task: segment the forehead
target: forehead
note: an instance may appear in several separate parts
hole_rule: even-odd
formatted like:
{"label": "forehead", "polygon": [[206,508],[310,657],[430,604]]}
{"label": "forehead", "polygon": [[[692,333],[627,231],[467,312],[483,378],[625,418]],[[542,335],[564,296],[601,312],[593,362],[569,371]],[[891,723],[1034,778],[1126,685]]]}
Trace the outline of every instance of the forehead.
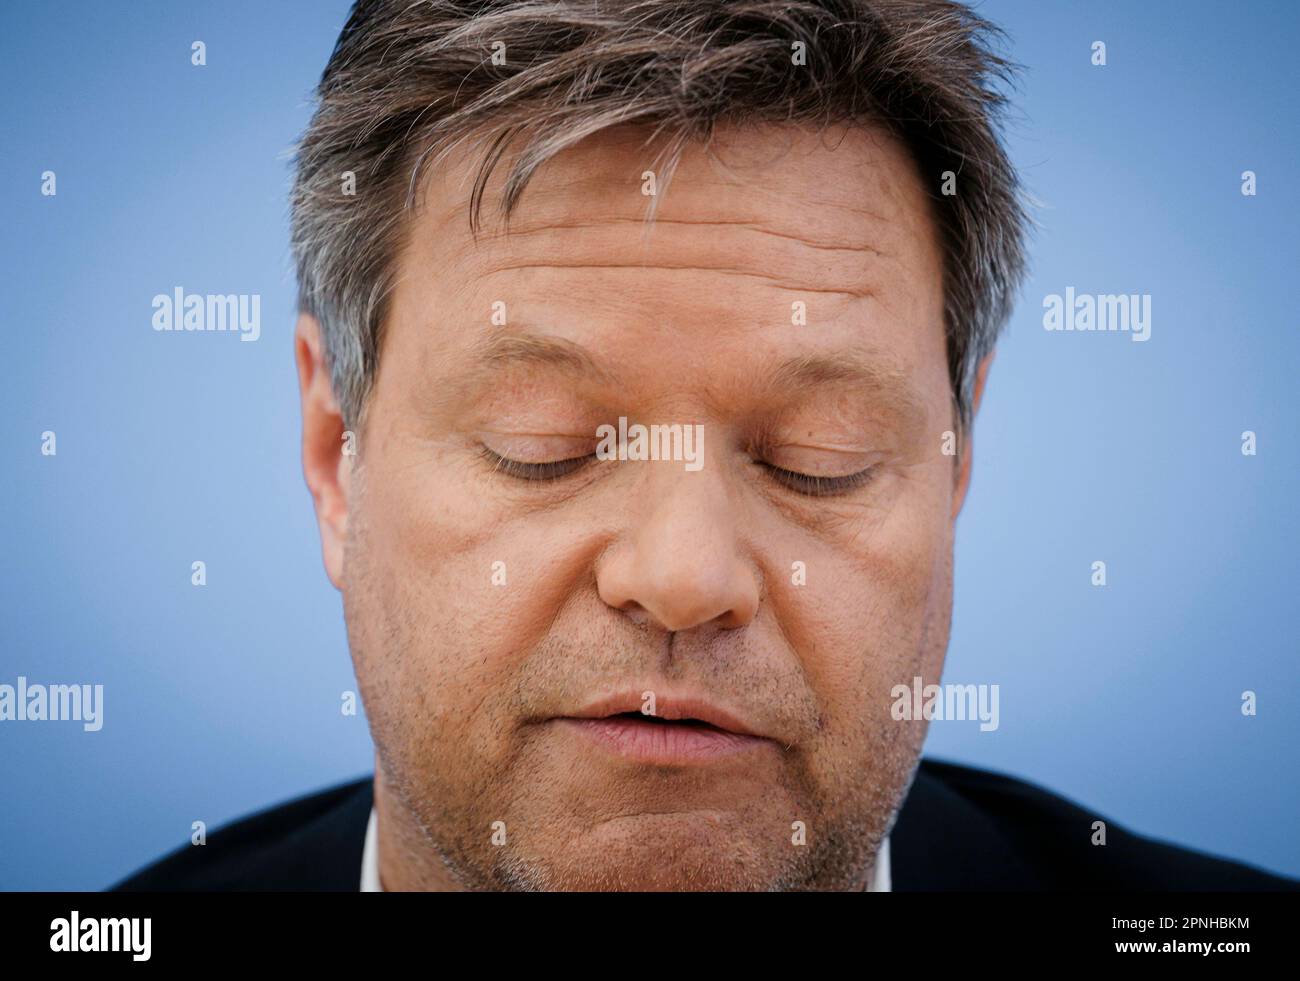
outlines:
{"label": "forehead", "polygon": [[[708,266],[706,260],[734,252],[760,263],[752,268],[721,265],[797,288],[814,278],[820,286],[858,296],[899,262],[914,268],[934,230],[917,169],[900,143],[878,127],[835,128],[822,132],[790,126],[721,126],[708,146],[688,143],[671,169],[665,164],[663,142],[649,143],[643,127],[616,127],[601,132],[553,156],[534,173],[506,231],[495,209],[508,166],[496,166],[483,196],[486,232],[475,240],[469,229],[470,200],[480,158],[472,144],[464,144],[428,173],[411,233],[418,254],[491,272],[531,258],[552,260],[555,246],[597,257],[609,245],[653,268]],[[775,256],[796,262],[795,268],[775,270],[761,260]],[[660,261],[683,249],[676,263]]]}
{"label": "forehead", "polygon": [[739,348],[756,363],[785,361],[794,356],[876,363],[897,374],[935,362],[943,366],[942,259],[922,179],[903,146],[878,128],[835,129],[821,133],[785,126],[719,128],[708,149],[688,143],[671,175],[662,168],[662,144],[646,144],[646,131],[635,126],[607,130],[560,153],[535,172],[506,228],[498,224],[497,202],[510,157],[495,170],[484,194],[483,227],[476,239],[470,232],[469,207],[479,156],[467,145],[429,172],[401,255],[385,348],[395,343],[422,360],[427,374],[451,369],[462,375],[476,363],[502,364],[500,334],[512,342],[529,334],[579,345],[627,365],[648,345],[670,349],[683,370],[720,357],[735,367]]}

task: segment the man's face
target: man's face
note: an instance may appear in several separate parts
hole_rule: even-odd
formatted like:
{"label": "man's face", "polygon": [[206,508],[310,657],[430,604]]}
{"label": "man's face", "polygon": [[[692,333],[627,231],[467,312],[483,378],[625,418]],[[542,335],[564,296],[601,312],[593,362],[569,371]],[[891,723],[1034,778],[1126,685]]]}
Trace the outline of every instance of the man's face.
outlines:
{"label": "man's face", "polygon": [[[965,485],[964,464],[943,453],[944,432],[955,428],[944,341],[941,251],[920,177],[900,144],[874,129],[822,137],[789,128],[722,129],[715,159],[688,149],[646,231],[646,176],[654,161],[635,130],[602,133],[546,164],[527,188],[507,236],[492,228],[475,243],[466,225],[472,157],[455,158],[432,176],[399,260],[376,381],[355,456],[338,459],[338,507],[322,510],[327,568],[343,592],[351,649],[376,743],[383,874],[387,887],[729,889],[860,888],[913,772],[926,724],[893,720],[891,686],[938,679],[949,630],[953,523]],[[597,460],[599,426],[702,426],[700,460]],[[718,728],[666,719],[705,717]]]}

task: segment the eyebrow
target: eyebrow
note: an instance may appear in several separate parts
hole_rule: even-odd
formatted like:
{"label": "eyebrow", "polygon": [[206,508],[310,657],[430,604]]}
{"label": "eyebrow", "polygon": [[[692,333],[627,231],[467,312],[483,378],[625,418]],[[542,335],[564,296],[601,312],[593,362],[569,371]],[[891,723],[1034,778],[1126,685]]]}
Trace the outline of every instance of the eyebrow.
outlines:
{"label": "eyebrow", "polygon": [[766,382],[774,392],[826,384],[838,383],[865,388],[874,392],[888,392],[909,385],[905,372],[892,364],[878,358],[866,359],[852,352],[834,356],[820,355],[806,355],[795,357],[781,363]]}
{"label": "eyebrow", "polygon": [[579,375],[603,384],[617,385],[620,381],[614,373],[605,368],[580,344],[560,337],[530,333],[517,330],[493,334],[477,348],[472,357],[476,364],[471,374],[486,376],[494,375],[507,368],[517,366],[537,366],[550,367],[572,375]]}
{"label": "eyebrow", "polygon": [[[905,372],[891,360],[881,357],[865,357],[853,351],[834,355],[814,354],[795,356],[778,364],[763,380],[760,392],[767,398],[778,399],[799,391],[830,385],[859,389],[910,416],[923,415],[924,403]],[[462,392],[476,391],[504,371],[517,366],[546,367],[611,388],[624,389],[627,383],[618,374],[602,365],[586,347],[565,338],[529,332],[516,325],[511,330],[494,333],[477,345],[471,356],[472,366],[458,380]]]}
{"label": "eyebrow", "polygon": [[878,404],[888,407],[892,414],[901,420],[906,420],[909,427],[920,424],[926,417],[926,402],[905,371],[893,358],[886,355],[867,356],[854,352],[843,352],[835,355],[813,354],[798,356],[782,362],[765,380],[765,395],[773,399],[788,398],[791,392],[810,391],[822,386],[831,385],[859,392]]}
{"label": "eyebrow", "polygon": [[592,380],[610,387],[618,387],[619,381],[613,373],[602,367],[584,347],[565,338],[531,332],[520,324],[488,334],[473,345],[466,356],[466,367],[456,372],[454,378],[436,390],[424,390],[420,394],[432,410],[441,412],[463,404],[490,387],[500,375],[517,366],[535,366],[556,369],[575,378]]}

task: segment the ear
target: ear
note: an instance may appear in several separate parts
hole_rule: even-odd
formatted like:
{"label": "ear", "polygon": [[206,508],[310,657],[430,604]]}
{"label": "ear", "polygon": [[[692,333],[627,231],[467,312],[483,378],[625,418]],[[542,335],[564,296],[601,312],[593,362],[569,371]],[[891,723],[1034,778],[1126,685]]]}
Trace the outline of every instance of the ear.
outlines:
{"label": "ear", "polygon": [[319,323],[310,315],[300,314],[295,330],[294,350],[299,380],[303,425],[303,465],[306,482],[313,499],[321,536],[324,563],[327,574],[336,588],[342,588],[343,559],[348,507],[349,481],[352,457],[344,453],[345,425],[333,392],[328,369],[325,363]]}
{"label": "ear", "polygon": [[963,437],[953,500],[952,520],[955,521],[964,503],[971,479],[973,440],[973,425],[981,403],[987,377],[996,352],[991,351],[982,360],[978,366],[971,415],[971,425]]}

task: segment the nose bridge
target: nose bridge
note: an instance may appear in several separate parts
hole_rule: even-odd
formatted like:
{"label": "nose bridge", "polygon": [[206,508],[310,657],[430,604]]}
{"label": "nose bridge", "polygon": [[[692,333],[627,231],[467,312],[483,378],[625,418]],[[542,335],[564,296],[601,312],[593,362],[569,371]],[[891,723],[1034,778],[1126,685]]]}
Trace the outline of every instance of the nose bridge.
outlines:
{"label": "nose bridge", "polygon": [[724,473],[716,458],[705,458],[703,467],[689,471],[684,463],[663,461],[618,464],[650,468],[630,485],[635,498],[626,512],[629,521],[614,549],[608,550],[603,568],[597,571],[598,589],[607,604],[637,617],[648,617],[664,630],[679,631],[709,624],[732,629],[749,623],[757,610],[759,586],[752,561],[747,556]]}
{"label": "nose bridge", "polygon": [[642,482],[645,496],[635,531],[641,549],[651,556],[661,544],[688,555],[694,549],[710,545],[709,555],[716,560],[723,550],[734,553],[737,546],[735,539],[736,528],[723,475],[715,462],[692,472],[682,463],[655,463]]}

